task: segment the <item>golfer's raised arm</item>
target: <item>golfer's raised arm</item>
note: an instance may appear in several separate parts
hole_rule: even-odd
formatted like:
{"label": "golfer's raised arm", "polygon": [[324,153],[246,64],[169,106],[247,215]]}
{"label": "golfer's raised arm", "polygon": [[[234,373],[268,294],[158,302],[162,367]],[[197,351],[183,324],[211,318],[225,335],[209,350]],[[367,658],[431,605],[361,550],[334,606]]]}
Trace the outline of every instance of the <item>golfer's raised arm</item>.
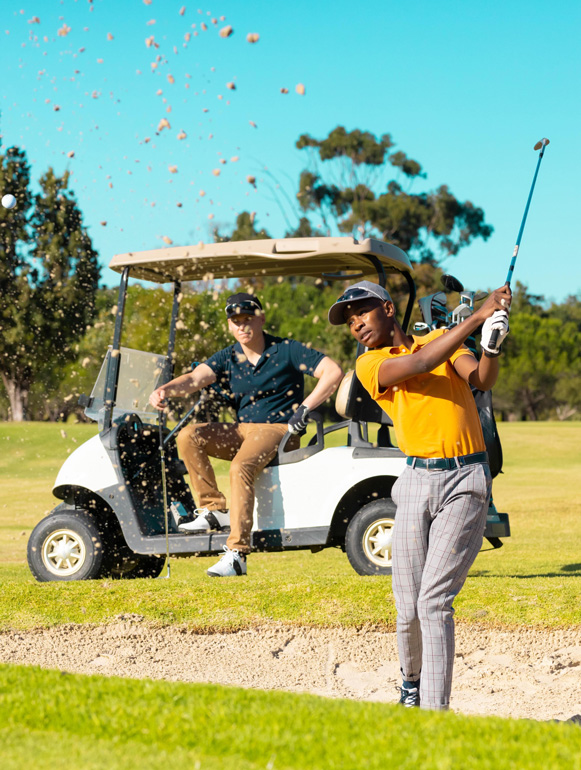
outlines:
{"label": "golfer's raised arm", "polygon": [[[510,308],[511,292],[509,287],[504,286],[492,292],[480,308],[464,321],[428,343],[414,355],[395,358],[384,361],[380,366],[378,382],[380,388],[384,389],[400,383],[411,377],[430,372],[437,366],[447,360],[484,321],[496,311]],[[464,374],[463,369],[459,374],[473,384],[478,385],[476,380],[468,380],[468,373]],[[483,365],[482,372],[486,371],[486,365]]]}
{"label": "golfer's raised arm", "polygon": [[183,397],[195,392],[208,386],[216,381],[216,375],[212,369],[206,364],[199,364],[193,371],[180,376],[161,386],[150,394],[149,401],[154,408],[161,410],[165,407],[165,399],[172,397]]}

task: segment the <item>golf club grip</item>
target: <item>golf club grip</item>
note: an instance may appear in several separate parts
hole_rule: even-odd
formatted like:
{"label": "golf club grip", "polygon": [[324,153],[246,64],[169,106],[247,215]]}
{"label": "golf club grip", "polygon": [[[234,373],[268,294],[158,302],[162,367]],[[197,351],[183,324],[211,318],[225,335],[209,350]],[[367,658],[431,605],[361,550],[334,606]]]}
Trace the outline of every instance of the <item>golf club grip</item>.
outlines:
{"label": "golf club grip", "polygon": [[499,334],[499,330],[498,329],[494,329],[491,334],[490,340],[489,344],[492,349],[495,349],[497,344]]}
{"label": "golf club grip", "polygon": [[[496,349],[498,338],[500,333],[498,329],[494,329],[491,334],[489,344],[492,349]],[[504,283],[505,287],[510,287],[510,280],[508,280]]]}

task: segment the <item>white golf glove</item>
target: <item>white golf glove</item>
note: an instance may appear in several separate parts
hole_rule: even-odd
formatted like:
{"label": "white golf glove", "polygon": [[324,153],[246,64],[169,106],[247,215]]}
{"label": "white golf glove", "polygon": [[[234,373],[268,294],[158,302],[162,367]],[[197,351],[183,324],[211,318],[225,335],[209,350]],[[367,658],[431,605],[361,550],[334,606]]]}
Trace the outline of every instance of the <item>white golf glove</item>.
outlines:
{"label": "white golf glove", "polygon": [[[480,345],[483,350],[490,355],[494,356],[499,355],[502,343],[509,331],[508,311],[504,310],[497,310],[483,323]],[[491,344],[491,337],[494,330],[498,330],[498,335],[494,348]]]}

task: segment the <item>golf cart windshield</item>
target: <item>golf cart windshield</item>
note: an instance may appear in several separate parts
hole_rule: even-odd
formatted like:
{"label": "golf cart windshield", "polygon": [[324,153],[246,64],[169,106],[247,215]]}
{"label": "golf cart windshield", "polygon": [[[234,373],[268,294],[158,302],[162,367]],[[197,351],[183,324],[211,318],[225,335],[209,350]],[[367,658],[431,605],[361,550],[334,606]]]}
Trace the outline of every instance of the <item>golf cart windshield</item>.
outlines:
{"label": "golf cart windshield", "polygon": [[[159,354],[146,352],[120,347],[120,367],[113,419],[128,413],[134,413],[144,420],[153,420],[157,418],[158,412],[148,403],[149,395],[160,385],[166,362],[166,356]],[[89,404],[85,409],[86,416],[98,422],[101,429],[104,418],[104,399],[107,369],[112,350],[111,345],[108,350],[92,392]]]}

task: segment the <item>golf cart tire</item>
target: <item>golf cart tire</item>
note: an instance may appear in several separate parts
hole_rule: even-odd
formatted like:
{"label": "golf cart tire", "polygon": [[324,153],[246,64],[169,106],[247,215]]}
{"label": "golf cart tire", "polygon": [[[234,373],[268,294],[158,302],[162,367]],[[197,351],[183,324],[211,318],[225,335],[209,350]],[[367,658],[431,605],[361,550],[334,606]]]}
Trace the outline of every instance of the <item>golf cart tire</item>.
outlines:
{"label": "golf cart tire", "polygon": [[104,559],[103,540],[97,524],[87,512],[76,509],[51,514],[41,520],[34,529],[28,541],[27,554],[29,566],[34,577],[40,582],[86,580],[101,578]]}
{"label": "golf cart tire", "polygon": [[382,498],[366,504],[357,512],[348,525],[345,538],[345,548],[350,564],[358,574],[366,576],[385,575],[392,575],[391,558],[391,539],[395,518],[396,505],[390,498]]}

